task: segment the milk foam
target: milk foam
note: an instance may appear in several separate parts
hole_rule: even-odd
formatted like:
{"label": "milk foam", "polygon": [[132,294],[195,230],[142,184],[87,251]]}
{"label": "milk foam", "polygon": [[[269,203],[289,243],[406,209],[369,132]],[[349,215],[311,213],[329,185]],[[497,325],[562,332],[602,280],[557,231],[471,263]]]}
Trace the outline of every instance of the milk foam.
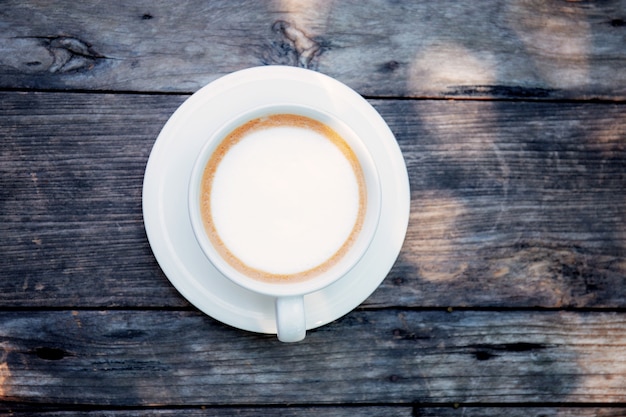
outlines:
{"label": "milk foam", "polygon": [[351,161],[337,144],[322,133],[303,127],[291,125],[280,125],[249,132],[227,149],[214,170],[210,194],[210,210],[213,227],[227,251],[248,267],[272,275],[292,275],[316,268],[333,257],[353,234],[362,209],[362,185],[354,166],[355,158]]}

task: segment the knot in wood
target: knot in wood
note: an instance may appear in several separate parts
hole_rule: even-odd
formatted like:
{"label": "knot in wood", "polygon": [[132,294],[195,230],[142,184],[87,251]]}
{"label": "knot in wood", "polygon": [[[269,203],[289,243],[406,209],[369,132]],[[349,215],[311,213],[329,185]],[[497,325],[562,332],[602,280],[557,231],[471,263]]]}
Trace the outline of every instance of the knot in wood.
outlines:
{"label": "knot in wood", "polygon": [[277,39],[270,44],[268,50],[264,51],[262,62],[267,65],[274,64],[296,66],[304,68],[312,69],[316,66],[314,61],[322,52],[325,44],[309,36],[302,30],[291,23],[283,20],[277,20],[272,24],[271,29],[274,34],[276,34]]}

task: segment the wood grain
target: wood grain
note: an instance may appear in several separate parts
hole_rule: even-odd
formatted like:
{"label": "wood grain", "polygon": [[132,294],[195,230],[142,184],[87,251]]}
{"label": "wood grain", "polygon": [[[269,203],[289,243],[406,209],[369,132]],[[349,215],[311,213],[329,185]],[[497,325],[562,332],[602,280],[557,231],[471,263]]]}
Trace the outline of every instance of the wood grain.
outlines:
{"label": "wood grain", "polygon": [[[448,302],[452,305],[534,306],[557,307],[619,305],[623,295],[615,292],[624,274],[626,247],[626,211],[624,205],[626,194],[626,130],[623,106],[594,106],[532,103],[402,102],[381,110],[396,131],[408,165],[412,191],[410,228],[400,259],[384,286],[399,297],[410,294],[428,305]],[[472,295],[456,298],[457,290]]]}
{"label": "wood grain", "polygon": [[460,311],[449,313],[444,311],[418,312],[388,309],[374,312],[356,311],[331,324],[310,332],[303,343],[283,345],[273,336],[256,335],[224,326],[197,312],[121,311],[84,311],[0,312],[2,401],[49,405],[127,406],[219,405],[343,404],[494,403],[618,403],[626,401],[626,321],[621,313],[517,312],[504,313]]}
{"label": "wood grain", "polygon": [[[500,0],[415,2],[382,0],[310,2],[302,0],[126,1],[6,0],[0,3],[0,382],[0,415],[21,417],[128,416],[300,416],[581,417],[626,415],[626,285],[626,26],[626,0],[578,1]],[[411,217],[405,244],[393,268],[377,291],[358,308],[334,322],[311,331],[301,344],[281,344],[273,336],[243,332],[218,322],[191,307],[163,275],[147,243],[141,211],[141,191],[145,164],[160,128],[190,93],[226,73],[257,65],[289,65],[313,69],[333,76],[367,97],[391,125],[407,163],[411,185]]]}
{"label": "wood grain", "polygon": [[[583,307],[622,308],[626,290],[623,284],[626,267],[626,107],[618,105],[595,104],[372,100],[396,134],[408,167],[412,191],[411,219],[406,240],[398,261],[380,288],[363,305],[369,307]],[[7,307],[188,307],[161,272],[147,242],[141,216],[141,191],[144,167],[159,129],[186,96],[108,95],[38,93],[3,93],[0,108],[0,134],[5,140],[0,156],[0,277],[0,305]]]}
{"label": "wood grain", "polygon": [[442,407],[378,406],[350,406],[346,407],[334,406],[294,406],[288,405],[281,407],[208,407],[164,409],[156,408],[147,410],[125,409],[121,410],[43,411],[39,408],[35,411],[18,411],[10,406],[7,410],[10,416],[19,417],[74,417],[78,416],[97,417],[142,417],[146,416],[171,417],[183,415],[191,417],[207,417],[211,416],[228,417],[276,416],[287,417],[297,416],[308,417],[314,417],[322,415],[326,417],[354,416],[367,417],[386,417],[390,416],[409,417],[500,417],[504,415],[512,417],[622,417],[626,411],[626,408],[566,407],[485,407],[477,406],[467,407],[451,405]]}
{"label": "wood grain", "polygon": [[3,2],[0,31],[0,88],[192,92],[223,74],[251,66],[272,64],[293,65],[316,69],[343,81],[362,94],[370,96],[564,99],[593,99],[624,100],[626,96],[626,26],[626,0],[614,0],[598,2],[515,0],[460,2],[451,0],[432,2],[390,2],[381,0],[325,2],[313,6],[302,1],[248,2],[244,0],[206,2],[198,0],[181,3],[147,0],[112,4],[99,2],[11,0]]}

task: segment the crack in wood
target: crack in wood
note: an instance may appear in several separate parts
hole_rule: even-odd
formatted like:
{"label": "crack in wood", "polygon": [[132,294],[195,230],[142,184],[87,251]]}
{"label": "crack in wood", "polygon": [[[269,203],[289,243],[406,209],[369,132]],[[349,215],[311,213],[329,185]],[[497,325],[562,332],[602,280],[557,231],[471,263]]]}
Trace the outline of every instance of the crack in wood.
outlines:
{"label": "crack in wood", "polygon": [[502,85],[462,85],[460,86],[452,86],[448,87],[450,91],[448,94],[455,96],[489,96],[505,98],[549,98],[557,90],[538,87],[529,87]]}
{"label": "crack in wood", "polygon": [[544,344],[524,342],[517,342],[513,343],[491,344],[478,344],[469,346],[472,356],[473,354],[478,361],[485,361],[499,356],[503,353],[520,353],[541,350],[546,349],[548,346]]}
{"label": "crack in wood", "polygon": [[46,360],[55,361],[60,360],[64,358],[70,354],[62,349],[57,348],[45,347],[39,347],[34,350],[34,354],[41,359]]}

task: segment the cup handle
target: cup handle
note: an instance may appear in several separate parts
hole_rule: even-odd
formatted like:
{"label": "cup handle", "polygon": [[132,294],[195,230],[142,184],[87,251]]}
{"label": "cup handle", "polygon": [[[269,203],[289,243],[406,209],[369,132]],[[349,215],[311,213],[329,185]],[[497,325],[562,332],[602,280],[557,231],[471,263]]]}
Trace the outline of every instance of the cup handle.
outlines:
{"label": "cup handle", "polygon": [[278,339],[283,342],[297,342],[303,340],[306,334],[306,323],[304,307],[304,300],[303,296],[291,296],[287,297],[280,297],[276,298],[275,305],[277,332]]}

